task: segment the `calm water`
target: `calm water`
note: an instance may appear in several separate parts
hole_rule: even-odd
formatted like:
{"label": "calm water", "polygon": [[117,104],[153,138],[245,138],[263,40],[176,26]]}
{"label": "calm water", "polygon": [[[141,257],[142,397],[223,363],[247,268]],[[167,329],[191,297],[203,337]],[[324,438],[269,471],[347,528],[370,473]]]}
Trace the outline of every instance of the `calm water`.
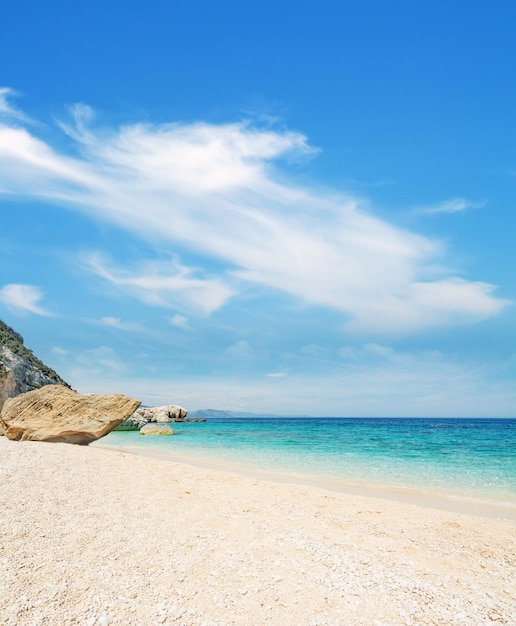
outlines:
{"label": "calm water", "polygon": [[143,452],[153,451],[210,462],[224,462],[254,470],[275,472],[284,475],[320,479],[357,485],[365,483],[378,487],[422,489],[449,495],[477,497],[487,501],[516,503],[516,419],[464,419],[326,418],[255,418],[251,419],[211,419],[205,423],[174,424],[175,435],[167,437],[145,437],[136,432],[113,432],[100,441],[106,445],[121,447],[136,447]]}

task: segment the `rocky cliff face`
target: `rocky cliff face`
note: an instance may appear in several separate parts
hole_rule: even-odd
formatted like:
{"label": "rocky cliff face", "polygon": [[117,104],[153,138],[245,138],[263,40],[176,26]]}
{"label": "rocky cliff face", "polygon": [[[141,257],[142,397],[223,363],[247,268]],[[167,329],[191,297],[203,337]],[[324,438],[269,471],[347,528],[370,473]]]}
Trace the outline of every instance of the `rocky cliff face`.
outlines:
{"label": "rocky cliff face", "polygon": [[28,391],[36,389],[49,384],[59,384],[70,387],[56,372],[47,366],[39,359],[24,344],[23,337],[0,320],[0,412],[6,399]]}

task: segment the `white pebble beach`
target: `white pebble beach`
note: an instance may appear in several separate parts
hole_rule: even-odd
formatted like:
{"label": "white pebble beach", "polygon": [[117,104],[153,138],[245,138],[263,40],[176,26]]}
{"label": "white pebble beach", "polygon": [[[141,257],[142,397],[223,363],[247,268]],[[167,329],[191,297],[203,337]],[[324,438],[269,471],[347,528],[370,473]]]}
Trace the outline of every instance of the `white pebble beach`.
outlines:
{"label": "white pebble beach", "polygon": [[458,513],[393,500],[338,493],[317,487],[279,483],[229,472],[93,446],[10,441],[0,436],[0,624],[8,626],[85,624],[89,626],[170,624],[190,626],[240,625],[445,626],[516,625],[516,522]]}

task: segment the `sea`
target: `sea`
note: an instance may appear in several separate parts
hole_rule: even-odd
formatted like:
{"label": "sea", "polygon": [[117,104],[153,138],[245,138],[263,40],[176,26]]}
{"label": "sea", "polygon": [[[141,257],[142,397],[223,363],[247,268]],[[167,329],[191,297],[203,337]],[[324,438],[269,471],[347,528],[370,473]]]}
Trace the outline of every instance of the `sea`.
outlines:
{"label": "sea", "polygon": [[141,436],[138,431],[114,431],[99,441],[101,445],[211,468],[218,468],[272,480],[317,486],[337,491],[423,503],[468,513],[480,512],[489,516],[516,519],[516,419],[402,418],[313,418],[301,417],[263,418],[216,418],[200,423],[175,423],[173,436]]}

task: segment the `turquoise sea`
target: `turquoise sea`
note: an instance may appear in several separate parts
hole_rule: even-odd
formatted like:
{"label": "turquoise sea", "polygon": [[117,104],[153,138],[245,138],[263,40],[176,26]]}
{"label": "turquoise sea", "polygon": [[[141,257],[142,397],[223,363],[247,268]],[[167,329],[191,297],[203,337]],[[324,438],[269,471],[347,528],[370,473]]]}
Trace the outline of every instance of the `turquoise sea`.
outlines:
{"label": "turquoise sea", "polygon": [[174,459],[240,471],[278,479],[319,485],[345,491],[356,489],[389,491],[393,493],[431,494],[457,500],[499,505],[516,510],[516,419],[302,418],[213,418],[204,423],[174,423],[175,435],[166,437],[147,437],[136,432],[113,432],[101,440],[101,444]]}

